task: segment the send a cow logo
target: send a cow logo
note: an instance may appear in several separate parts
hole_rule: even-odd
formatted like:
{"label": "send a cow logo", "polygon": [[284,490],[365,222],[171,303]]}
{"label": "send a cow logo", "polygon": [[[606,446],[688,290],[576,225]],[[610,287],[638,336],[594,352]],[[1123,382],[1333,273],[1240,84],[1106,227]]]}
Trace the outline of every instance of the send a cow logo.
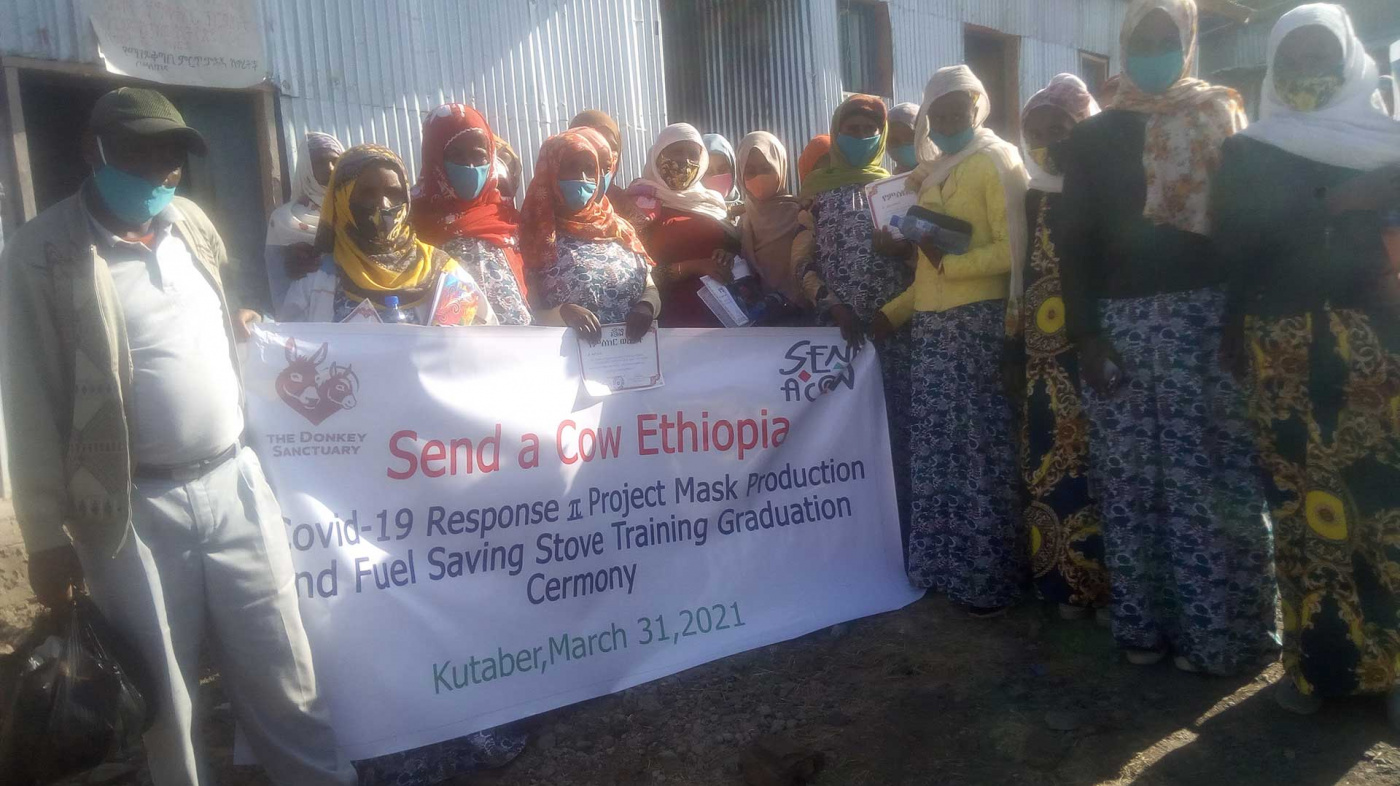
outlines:
{"label": "send a cow logo", "polygon": [[275,384],[277,393],[282,400],[314,425],[319,425],[336,412],[354,408],[360,381],[349,365],[343,366],[332,362],[327,368],[321,368],[328,356],[328,343],[323,343],[309,355],[302,354],[293,338],[288,338],[285,347],[287,366],[278,376]]}
{"label": "send a cow logo", "polygon": [[814,401],[819,396],[836,390],[843,386],[849,389],[854,388],[853,352],[844,345],[816,343],[803,339],[791,345],[785,353],[779,370],[783,378],[780,387],[787,402]]}

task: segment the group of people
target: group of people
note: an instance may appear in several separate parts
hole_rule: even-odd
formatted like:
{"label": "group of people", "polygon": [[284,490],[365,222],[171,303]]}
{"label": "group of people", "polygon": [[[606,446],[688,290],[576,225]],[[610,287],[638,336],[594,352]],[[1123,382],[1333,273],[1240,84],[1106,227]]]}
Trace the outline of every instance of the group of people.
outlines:
{"label": "group of people", "polygon": [[[798,188],[789,189],[789,152],[775,135],[757,130],[735,145],[682,123],[661,130],[636,181],[619,183],[623,136],[611,116],[589,109],[543,143],[523,194],[520,159],[474,108],[448,103],[427,117],[417,181],[390,149],[307,134],[288,202],[269,219],[266,266],[278,320],[328,322],[387,308],[426,325],[437,282],[449,273],[472,292],[454,324],[564,325],[590,337],[617,323],[635,340],[654,326],[718,327],[699,294],[704,276],[727,282],[742,258],[770,301],[769,324],[835,326],[854,348],[872,342],[881,366],[909,579],[986,617],[998,616],[1032,591],[1069,619],[1097,617],[1135,665],[1170,659],[1183,671],[1234,674],[1284,653],[1279,703],[1307,714],[1329,697],[1382,693],[1400,726],[1400,268],[1394,251],[1400,200],[1400,124],[1380,105],[1377,70],[1340,5],[1308,4],[1284,15],[1273,32],[1259,121],[1249,124],[1239,94],[1192,77],[1198,18],[1193,0],[1134,0],[1121,33],[1123,70],[1103,108],[1078,77],[1060,74],[1025,104],[1019,147],[985,127],[993,99],[966,65],[936,70],[917,105],[851,95],[795,160]],[[159,715],[145,738],[155,784],[206,783],[194,733],[200,643],[207,624],[239,723],[276,783],[351,784],[358,778],[328,728],[294,594],[284,524],[256,457],[245,445],[235,345],[263,315],[229,306],[219,279],[227,258],[217,231],[196,204],[175,196],[186,155],[204,153],[205,141],[157,91],[123,87],[98,100],[83,153],[94,174],[80,189],[11,236],[2,263],[5,405],[17,510],[38,600],[56,606],[85,581],[104,614],[134,642],[154,676]],[[361,764],[361,779],[423,784],[512,759],[526,740],[505,728]],[[872,223],[865,186],[891,176],[887,156],[924,208],[970,227],[967,251],[948,254],[930,237],[913,243]]]}

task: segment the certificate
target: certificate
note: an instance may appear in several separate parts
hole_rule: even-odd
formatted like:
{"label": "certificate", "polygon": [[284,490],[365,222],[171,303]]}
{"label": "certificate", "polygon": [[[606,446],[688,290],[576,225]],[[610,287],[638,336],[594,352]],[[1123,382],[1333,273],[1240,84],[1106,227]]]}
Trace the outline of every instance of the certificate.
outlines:
{"label": "certificate", "polygon": [[658,335],[655,325],[636,343],[627,343],[625,324],[607,324],[601,326],[601,339],[594,345],[580,335],[577,339],[581,360],[584,389],[590,396],[599,397],[629,391],[656,388],[664,384],[660,365]]}
{"label": "certificate", "polygon": [[904,217],[909,208],[918,203],[918,193],[908,188],[908,173],[868,183],[864,188],[875,227],[889,229],[896,239],[903,239],[903,235],[891,225],[890,218],[894,216]]}

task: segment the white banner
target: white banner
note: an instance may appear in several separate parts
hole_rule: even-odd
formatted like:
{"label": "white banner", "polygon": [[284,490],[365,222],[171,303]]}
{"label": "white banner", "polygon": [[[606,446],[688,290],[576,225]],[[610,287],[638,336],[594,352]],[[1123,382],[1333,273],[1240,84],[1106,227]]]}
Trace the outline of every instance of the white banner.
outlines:
{"label": "white banner", "polygon": [[356,760],[444,740],[666,676],[698,664],[910,603],[920,596],[904,576],[879,366],[869,348],[851,360],[837,331],[829,329],[669,330],[659,335],[665,385],[594,400],[581,391],[577,344],[565,330],[537,328],[450,329],[358,324],[354,325],[275,325],[254,334],[245,371],[252,438],[287,519],[305,622],[340,742]]}
{"label": "white banner", "polygon": [[89,0],[84,4],[97,39],[101,56],[109,72],[166,84],[227,88],[247,88],[261,83],[268,75],[259,0]]}

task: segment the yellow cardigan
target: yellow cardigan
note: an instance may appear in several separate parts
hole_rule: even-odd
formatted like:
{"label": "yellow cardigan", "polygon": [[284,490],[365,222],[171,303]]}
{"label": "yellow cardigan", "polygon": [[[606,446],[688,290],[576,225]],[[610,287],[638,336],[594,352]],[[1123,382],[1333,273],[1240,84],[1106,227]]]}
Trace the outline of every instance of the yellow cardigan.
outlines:
{"label": "yellow cardigan", "polygon": [[965,254],[944,256],[941,274],[920,251],[914,282],[907,290],[884,306],[882,310],[894,327],[899,328],[911,319],[915,311],[942,311],[977,302],[1007,298],[1011,266],[1011,250],[1005,194],[998,170],[990,156],[980,153],[970,157],[955,168],[940,188],[925,188],[918,204],[933,211],[968,221],[974,228],[970,250]]}

